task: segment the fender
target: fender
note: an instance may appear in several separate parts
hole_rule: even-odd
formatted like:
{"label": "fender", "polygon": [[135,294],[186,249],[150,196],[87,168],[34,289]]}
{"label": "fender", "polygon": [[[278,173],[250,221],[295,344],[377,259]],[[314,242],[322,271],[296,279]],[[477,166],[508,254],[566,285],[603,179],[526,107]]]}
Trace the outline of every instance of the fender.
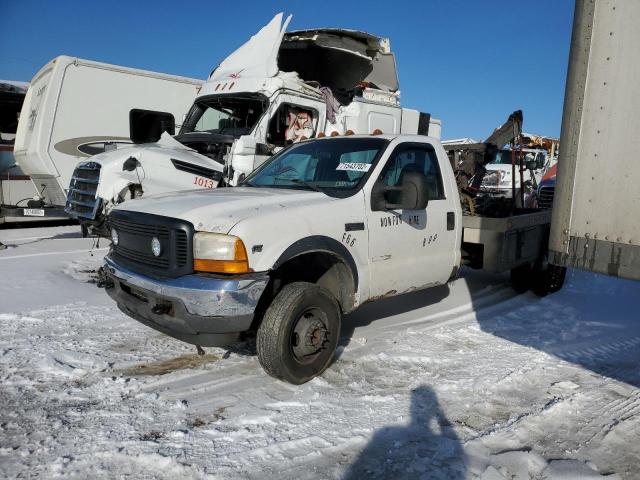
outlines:
{"label": "fender", "polygon": [[336,240],[326,236],[316,235],[303,238],[295,242],[285,250],[274,264],[272,268],[277,269],[287,261],[302,254],[317,252],[324,252],[333,254],[343,261],[350,268],[354,281],[355,292],[358,292],[359,279],[357,266],[351,254],[345,246]]}

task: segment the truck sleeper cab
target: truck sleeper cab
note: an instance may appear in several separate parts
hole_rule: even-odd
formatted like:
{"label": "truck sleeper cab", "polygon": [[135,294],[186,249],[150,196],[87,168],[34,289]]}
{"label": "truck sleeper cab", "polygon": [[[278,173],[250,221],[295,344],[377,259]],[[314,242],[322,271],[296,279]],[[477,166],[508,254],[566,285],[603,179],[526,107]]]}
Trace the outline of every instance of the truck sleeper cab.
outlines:
{"label": "truck sleeper cab", "polygon": [[[343,137],[307,140],[283,150],[262,165],[237,188],[167,194],[118,206],[109,216],[113,246],[105,260],[103,284],[123,312],[145,324],[181,340],[201,346],[228,344],[244,332],[256,331],[258,357],[263,368],[274,377],[299,385],[323,372],[331,360],[339,339],[341,316],[368,301],[443,284],[455,276],[462,262],[463,222],[460,201],[451,165],[438,139],[416,135]],[[472,224],[464,244],[484,247],[483,242],[491,242],[494,248],[478,248],[474,259],[472,247],[465,263],[494,271],[506,271],[533,264],[541,256],[544,230],[548,229],[549,217],[524,216],[508,225],[508,219],[493,219],[493,225]]]}

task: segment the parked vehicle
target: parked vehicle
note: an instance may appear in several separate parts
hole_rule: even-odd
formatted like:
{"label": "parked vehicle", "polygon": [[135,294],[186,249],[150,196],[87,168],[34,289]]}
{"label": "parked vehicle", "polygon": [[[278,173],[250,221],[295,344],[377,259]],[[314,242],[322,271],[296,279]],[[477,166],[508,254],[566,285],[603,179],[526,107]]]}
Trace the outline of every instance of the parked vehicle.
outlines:
{"label": "parked vehicle", "polygon": [[[132,111],[162,111],[181,122],[201,86],[203,81],[95,62],[66,56],[59,56],[48,63],[33,77],[25,98],[15,138],[14,153],[15,159],[22,172],[21,180],[29,190],[25,195],[32,207],[27,208],[27,200],[19,204],[5,201],[0,216],[6,219],[22,219],[27,216],[68,218],[64,212],[66,192],[78,162],[105,150],[121,148],[130,145],[129,119]],[[15,190],[17,184],[12,182],[11,187]]]}
{"label": "parked vehicle", "polygon": [[19,204],[25,208],[20,209],[20,213],[28,215],[32,210],[31,205],[38,193],[32,181],[16,163],[14,153],[14,145],[19,116],[27,90],[28,84],[24,82],[1,80],[0,85],[0,224],[13,220],[22,220],[29,219],[21,216],[15,217],[6,217],[5,206]]}
{"label": "parked vehicle", "polygon": [[542,178],[538,188],[538,207],[544,209],[551,209],[553,205],[553,201],[555,193],[557,165],[554,165],[546,171]]}
{"label": "parked vehicle", "polygon": [[640,16],[640,2],[578,0],[576,4],[560,143],[561,147],[553,203],[553,219],[549,247],[551,264],[570,266],[616,276],[640,280],[640,169],[631,152],[635,151],[635,142],[639,135],[640,87],[638,80],[640,58],[631,46],[640,43],[640,31],[637,27]]}
{"label": "parked vehicle", "polygon": [[143,323],[186,342],[204,346],[231,343],[243,333],[256,331],[258,358],[268,374],[292,383],[303,383],[325,370],[337,346],[342,315],[369,301],[444,284],[456,276],[461,264],[494,272],[512,271],[516,288],[545,294],[561,288],[562,279],[551,282],[541,261],[545,254],[551,212],[531,213],[501,218],[463,216],[454,174],[445,151],[436,137],[401,135],[355,136],[306,140],[281,151],[252,173],[237,188],[172,193],[125,203],[113,209],[109,216],[113,248],[105,261],[103,284],[123,312]]}
{"label": "parked vehicle", "polygon": [[421,112],[400,107],[395,58],[388,39],[357,31],[331,28],[286,32],[291,16],[283,22],[283,14],[278,14],[253,37],[221,62],[213,71],[195,100],[178,135],[139,136],[141,145],[125,151],[108,152],[92,157],[90,164],[80,164],[69,189],[66,212],[100,234],[109,235],[103,221],[113,206],[126,200],[172,191],[236,185],[274,153],[288,145],[306,138],[351,133],[420,133],[440,137],[440,122]]}
{"label": "parked vehicle", "polygon": [[[512,183],[515,183],[516,195],[521,190],[521,181],[518,168],[518,173],[512,182],[512,150],[500,150],[495,153],[495,157],[485,167],[487,171],[480,186],[480,192],[502,197],[511,198],[512,194]],[[532,149],[520,149],[516,154],[524,156],[522,163],[525,165],[532,161],[536,168],[526,171],[522,179],[534,188],[537,186],[542,177],[545,168],[547,164],[546,152],[542,150]]]}

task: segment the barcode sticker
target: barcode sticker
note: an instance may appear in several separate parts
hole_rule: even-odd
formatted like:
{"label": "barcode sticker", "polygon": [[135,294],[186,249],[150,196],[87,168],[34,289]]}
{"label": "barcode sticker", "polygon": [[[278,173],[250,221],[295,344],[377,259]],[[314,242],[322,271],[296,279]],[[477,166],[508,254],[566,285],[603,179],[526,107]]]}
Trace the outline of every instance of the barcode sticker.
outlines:
{"label": "barcode sticker", "polygon": [[340,163],[336,168],[336,170],[351,171],[367,172],[370,168],[372,164],[366,163]]}

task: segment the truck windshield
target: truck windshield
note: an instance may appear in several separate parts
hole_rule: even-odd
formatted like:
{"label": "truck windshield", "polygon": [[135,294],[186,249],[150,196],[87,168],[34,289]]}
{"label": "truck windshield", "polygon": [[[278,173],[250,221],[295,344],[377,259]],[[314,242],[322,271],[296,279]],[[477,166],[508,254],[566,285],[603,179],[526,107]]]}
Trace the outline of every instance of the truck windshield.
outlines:
{"label": "truck windshield", "polygon": [[180,133],[203,132],[234,135],[238,136],[250,133],[262,115],[267,104],[266,98],[254,97],[234,97],[225,95],[207,97],[194,103],[186,118]]}
{"label": "truck windshield", "polygon": [[511,150],[501,150],[496,152],[494,159],[489,163],[499,165],[511,165],[512,163]]}
{"label": "truck windshield", "polygon": [[[511,150],[501,150],[496,152],[494,159],[489,163],[496,165],[511,165],[512,163]],[[544,155],[539,152],[523,152],[524,154],[522,159],[523,163],[534,160],[540,162],[544,162]],[[516,163],[519,163],[518,157],[516,157]]]}
{"label": "truck windshield", "polygon": [[251,174],[244,183],[250,186],[280,188],[303,188],[315,190],[349,190],[357,188],[388,143],[386,139],[373,137],[339,138],[310,140],[294,145],[284,150]]}

